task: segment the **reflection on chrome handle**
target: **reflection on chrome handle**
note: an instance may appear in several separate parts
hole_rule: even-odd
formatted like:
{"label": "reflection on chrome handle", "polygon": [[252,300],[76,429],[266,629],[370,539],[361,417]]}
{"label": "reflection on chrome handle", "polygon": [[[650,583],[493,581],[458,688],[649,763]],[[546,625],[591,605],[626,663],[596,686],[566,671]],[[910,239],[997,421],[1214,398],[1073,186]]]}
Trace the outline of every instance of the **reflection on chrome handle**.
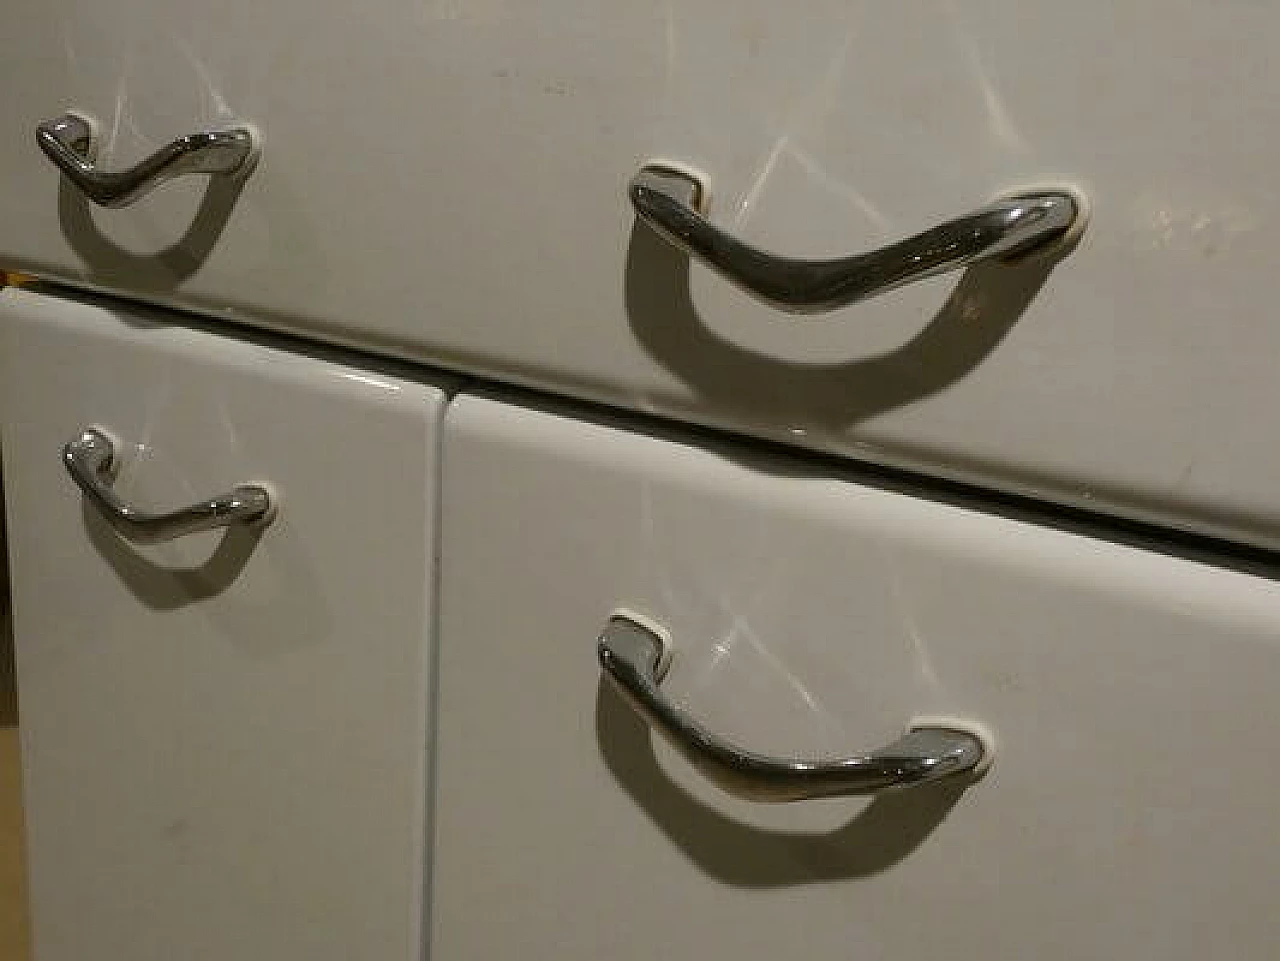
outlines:
{"label": "reflection on chrome handle", "polygon": [[174,140],[128,170],[113,172],[102,171],[95,166],[97,143],[95,124],[88,118],[72,112],[41,123],[37,129],[37,142],[42,150],[89,199],[104,207],[122,207],[130,204],[164,182],[181,175],[201,173],[231,176],[247,173],[256,157],[257,147],[253,132],[247,127],[197,132]]}
{"label": "reflection on chrome handle", "polygon": [[124,503],[107,484],[114,454],[114,446],[110,438],[99,430],[88,428],[64,446],[63,461],[67,471],[86,496],[120,535],[134,542],[151,543],[173,539],[184,535],[267,518],[272,508],[271,495],[264,487],[253,485],[238,486],[228,493],[166,514],[148,514]]}
{"label": "reflection on chrome handle", "polygon": [[1075,198],[1064,192],[1035,192],[999,200],[971,213],[879,250],[834,260],[810,261],[777,256],[747,245],[709,223],[699,212],[704,192],[701,184],[687,173],[657,165],[645,165],[631,181],[628,194],[639,216],[669,242],[700,260],[754,296],[778,308],[797,313],[811,313],[834,309],[920,279],[991,259],[1012,258],[1063,239],[1080,214]]}
{"label": "reflection on chrome handle", "polygon": [[669,739],[702,773],[732,795],[758,801],[787,801],[844,795],[863,795],[930,782],[975,770],[987,754],[981,740],[969,732],[939,727],[917,727],[884,748],[859,756],[824,761],[771,758],[736,747],[711,733],[670,702],[659,689],[663,666],[664,641],[653,631],[629,617],[614,614],[598,641],[598,656],[605,673],[640,715]]}

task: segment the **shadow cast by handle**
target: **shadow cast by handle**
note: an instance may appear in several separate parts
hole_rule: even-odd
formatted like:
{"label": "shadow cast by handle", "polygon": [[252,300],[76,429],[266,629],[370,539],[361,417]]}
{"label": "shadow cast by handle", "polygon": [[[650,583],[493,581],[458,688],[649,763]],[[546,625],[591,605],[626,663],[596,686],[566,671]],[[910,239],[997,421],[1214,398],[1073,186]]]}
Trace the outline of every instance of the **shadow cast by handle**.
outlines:
{"label": "shadow cast by handle", "polygon": [[58,197],[59,224],[63,237],[96,277],[108,283],[119,283],[151,290],[169,290],[194,274],[208,258],[225,228],[245,183],[245,177],[211,176],[196,213],[184,234],[173,243],[153,253],[141,254],[132,252],[117,245],[100,229],[93,217],[93,204],[65,177],[60,177]]}
{"label": "shadow cast by handle", "polygon": [[[842,429],[940,392],[972,371],[997,347],[1045,283],[1057,260],[1045,254],[1017,261],[978,264],[964,271],[947,301],[925,327],[903,345],[883,354],[830,364],[799,364],[763,355],[727,341],[707,326],[694,307],[689,284],[689,258],[637,219],[630,235],[625,274],[625,301],[632,332],[654,360],[689,386],[701,399],[762,424],[791,425],[799,423]],[[778,323],[813,323],[784,316]]]}
{"label": "shadow cast by handle", "polygon": [[598,687],[595,718],[598,743],[604,763],[623,790],[690,860],[707,874],[723,882],[745,888],[770,888],[844,879],[867,878],[887,870],[915,851],[946,817],[971,781],[959,777],[955,782],[879,794],[845,826],[827,834],[786,833],[754,828],[735,822],[690,796],[662,771],[653,752],[650,729],[607,681]]}
{"label": "shadow cast by handle", "polygon": [[81,505],[83,523],[90,542],[96,551],[137,599],[149,609],[159,611],[176,610],[220,594],[234,582],[246,566],[266,528],[258,524],[233,524],[224,530],[214,550],[205,561],[196,567],[173,568],[155,563],[117,533],[89,501],[82,499]]}

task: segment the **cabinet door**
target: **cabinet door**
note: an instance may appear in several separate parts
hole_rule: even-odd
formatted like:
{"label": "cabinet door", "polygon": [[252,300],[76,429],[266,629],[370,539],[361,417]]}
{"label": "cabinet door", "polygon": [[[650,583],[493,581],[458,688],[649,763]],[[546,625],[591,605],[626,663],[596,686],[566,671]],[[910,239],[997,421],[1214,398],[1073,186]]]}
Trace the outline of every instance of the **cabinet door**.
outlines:
{"label": "cabinet door", "polygon": [[[0,406],[10,542],[36,961],[100,961],[418,959],[423,888],[437,430],[444,395],[436,387],[169,325],[158,316],[9,290],[0,299]],[[252,481],[266,483],[279,501],[271,523],[198,533],[146,547],[124,541],[71,481],[58,455],[63,444],[89,425],[109,431],[116,443],[115,493],[138,508],[175,508]]]}
{"label": "cabinet door", "polygon": [[[799,467],[466,397],[446,415],[433,933],[435,961],[478,958],[579,959],[918,959],[1275,958],[1280,951],[1280,922],[1272,908],[1280,876],[1280,847],[1273,829],[1280,775],[1269,761],[1280,722],[1280,591],[1266,578],[856,484]],[[675,652],[662,689],[712,733],[768,756],[817,758],[861,754],[929,716],[985,728],[995,746],[992,767],[977,781],[943,781],[876,796],[764,805],[725,795],[651,732],[600,673],[596,636],[617,608],[642,615],[668,631]]]}

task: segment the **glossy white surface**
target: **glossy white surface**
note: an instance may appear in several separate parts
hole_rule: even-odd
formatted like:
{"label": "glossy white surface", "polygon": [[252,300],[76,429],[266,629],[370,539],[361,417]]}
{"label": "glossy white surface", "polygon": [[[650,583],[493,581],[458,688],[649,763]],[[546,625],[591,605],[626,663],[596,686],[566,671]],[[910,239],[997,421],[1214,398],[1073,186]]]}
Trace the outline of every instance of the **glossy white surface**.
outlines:
{"label": "glossy white surface", "polygon": [[[433,958],[619,959],[918,959],[1271,958],[1280,953],[1280,924],[1271,908],[1280,873],[1273,824],[1280,775],[1269,761],[1280,721],[1280,594],[1269,580],[830,479],[791,464],[751,460],[478,399],[462,398],[445,417]],[[998,746],[992,770],[969,789],[918,790],[880,798],[762,806],[728,800],[644,729],[600,680],[594,641],[609,612],[620,606],[644,613],[669,629],[678,651],[664,687],[714,730],[764,753],[845,754],[882,743],[919,715],[961,716],[988,725]]]}
{"label": "glossy white surface", "polygon": [[[1243,0],[1176,7],[1144,0],[1088,5],[1000,0],[931,4],[677,0],[659,4],[470,0],[289,4],[73,0],[12,0],[0,73],[8,107],[0,152],[0,262],[117,290],[679,417],[1276,545],[1280,543],[1279,453],[1257,426],[1258,413],[1276,407],[1278,207],[1272,159],[1277,147],[1276,8]],[[634,229],[623,186],[642,161],[682,161],[709,176],[713,218],[761,245],[800,256],[845,254],[904,236],[1023,184],[1071,182],[1091,197],[1094,217],[1080,249],[1050,274],[1034,266],[941,280],[803,323],[758,306]],[[199,126],[244,119],[263,133],[263,160],[239,196],[196,179],[169,185],[130,210],[93,211],[63,186],[32,140],[36,123],[73,105],[100,118],[104,166],[120,166]]]}
{"label": "glossy white surface", "polygon": [[[0,404],[10,541],[36,961],[171,961],[175,959],[298,961],[419,958],[423,888],[437,429],[444,396],[434,387],[157,323],[156,318],[9,290],[0,297]],[[174,507],[245,481],[266,481],[281,495],[278,517],[261,535],[205,533],[153,547],[131,547],[109,531],[62,470],[60,445],[86,424],[101,424],[129,445],[116,485],[123,496],[150,507]]]}

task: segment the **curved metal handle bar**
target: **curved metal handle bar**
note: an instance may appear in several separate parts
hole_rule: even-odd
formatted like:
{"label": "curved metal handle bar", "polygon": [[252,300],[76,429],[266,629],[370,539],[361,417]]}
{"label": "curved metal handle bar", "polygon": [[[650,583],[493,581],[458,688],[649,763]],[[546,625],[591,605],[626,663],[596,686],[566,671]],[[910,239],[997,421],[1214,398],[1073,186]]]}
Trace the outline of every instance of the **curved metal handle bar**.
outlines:
{"label": "curved metal handle bar", "polygon": [[702,185],[687,173],[657,165],[645,165],[631,181],[628,194],[638,215],[669,242],[699,259],[737,285],[768,304],[790,312],[811,313],[834,309],[921,279],[986,260],[1015,257],[1062,239],[1080,215],[1075,199],[1066,192],[1037,192],[999,200],[971,213],[879,250],[836,260],[808,261],[778,256],[747,245],[706,221],[699,211],[704,193]]}
{"label": "curved metal handle bar", "polygon": [[188,534],[265,519],[272,510],[271,496],[267,489],[256,485],[237,486],[231,492],[218,495],[206,501],[163,514],[146,513],[124,503],[108,485],[107,480],[114,454],[114,445],[108,435],[90,427],[64,446],[63,459],[66,470],[88,498],[117,532],[126,539],[142,543],[152,543],[169,540]]}
{"label": "curved metal handle bar", "polygon": [[752,800],[776,802],[846,795],[866,795],[888,789],[928,783],[976,769],[986,754],[982,741],[968,732],[938,727],[917,727],[884,748],[863,755],[831,760],[781,759],[763,756],[737,747],[712,734],[665,698],[658,685],[665,670],[663,641],[655,632],[626,616],[613,615],[598,641],[598,656],[605,673],[641,716],[668,738],[706,776],[732,795]]}
{"label": "curved metal handle bar", "polygon": [[187,174],[204,173],[231,176],[246,173],[256,158],[257,148],[254,133],[246,127],[198,132],[174,140],[128,170],[113,172],[101,171],[95,166],[97,147],[95,124],[88,118],[72,112],[39,124],[36,136],[40,148],[87,197],[101,206],[114,208],[128,205],[168,180]]}

